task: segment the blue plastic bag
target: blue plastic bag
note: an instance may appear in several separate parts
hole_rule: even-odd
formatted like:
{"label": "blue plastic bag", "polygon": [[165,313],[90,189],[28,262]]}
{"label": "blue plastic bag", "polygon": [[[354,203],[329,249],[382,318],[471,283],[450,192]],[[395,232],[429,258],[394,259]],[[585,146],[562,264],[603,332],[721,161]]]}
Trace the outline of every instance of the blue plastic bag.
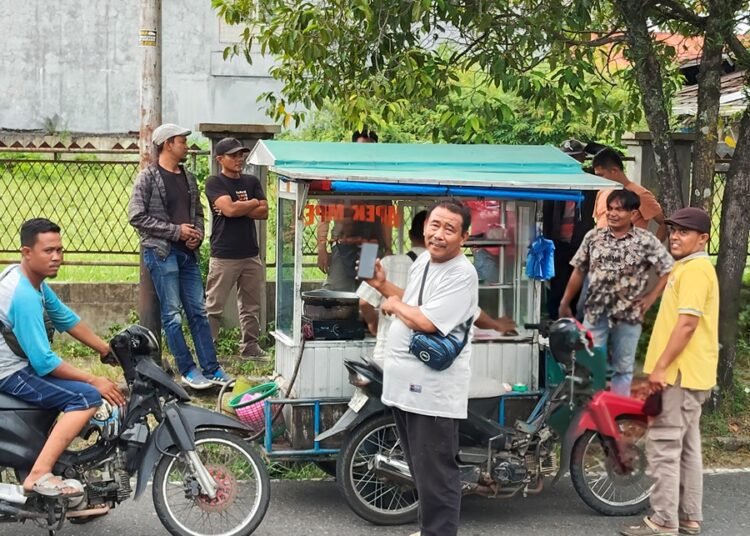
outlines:
{"label": "blue plastic bag", "polygon": [[539,236],[529,245],[526,263],[526,274],[528,278],[539,280],[549,280],[555,276],[554,255],[555,247],[553,241]]}

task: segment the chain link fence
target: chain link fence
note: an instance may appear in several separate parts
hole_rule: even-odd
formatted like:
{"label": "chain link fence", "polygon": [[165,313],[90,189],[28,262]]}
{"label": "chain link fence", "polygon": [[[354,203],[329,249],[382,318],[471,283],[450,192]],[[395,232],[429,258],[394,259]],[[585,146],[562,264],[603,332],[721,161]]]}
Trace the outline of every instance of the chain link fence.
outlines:
{"label": "chain link fence", "polygon": [[722,205],[726,175],[726,171],[718,171],[714,174],[713,185],[713,200],[711,206],[711,230],[708,247],[708,253],[711,255],[717,255],[719,250],[720,236],[720,225]]}
{"label": "chain link fence", "polygon": [[[708,253],[711,255],[718,255],[720,240],[720,227],[722,207],[722,203],[724,196],[724,190],[726,178],[726,170],[728,167],[728,162],[723,162],[717,170],[714,176],[713,185],[713,201],[711,207],[711,232],[708,247]],[[750,256],[750,244],[747,251]]]}
{"label": "chain link fence", "polygon": [[[59,153],[3,153],[0,157],[0,182],[3,194],[0,198],[0,253],[18,252],[18,231],[23,221],[38,217],[48,218],[61,226],[64,234],[66,253],[137,254],[140,249],[137,234],[127,221],[127,209],[133,182],[139,170],[138,154]],[[203,152],[195,152],[189,158],[186,166],[194,172],[208,168],[208,155]]]}

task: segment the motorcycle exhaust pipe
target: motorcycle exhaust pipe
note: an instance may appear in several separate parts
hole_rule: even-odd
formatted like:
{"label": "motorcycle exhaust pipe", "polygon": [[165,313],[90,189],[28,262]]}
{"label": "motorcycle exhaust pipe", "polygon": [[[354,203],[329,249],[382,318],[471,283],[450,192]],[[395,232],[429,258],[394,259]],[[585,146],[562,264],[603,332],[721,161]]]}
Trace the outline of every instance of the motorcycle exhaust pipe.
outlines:
{"label": "motorcycle exhaust pipe", "polygon": [[0,515],[5,515],[13,517],[19,520],[34,519],[43,519],[47,517],[45,513],[32,512],[25,510],[20,509],[10,505],[6,503],[0,502]]}
{"label": "motorcycle exhaust pipe", "polygon": [[415,486],[412,478],[408,464],[404,461],[393,459],[381,454],[375,454],[369,463],[371,470],[379,477],[384,478],[401,485]]}

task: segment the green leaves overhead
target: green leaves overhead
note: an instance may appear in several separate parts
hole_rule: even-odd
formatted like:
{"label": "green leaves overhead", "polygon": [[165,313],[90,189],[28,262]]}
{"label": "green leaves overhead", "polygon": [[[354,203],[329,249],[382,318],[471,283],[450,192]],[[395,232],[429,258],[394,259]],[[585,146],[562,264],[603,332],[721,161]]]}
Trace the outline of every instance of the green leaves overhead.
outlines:
{"label": "green leaves overhead", "polygon": [[[440,105],[457,114],[456,102],[467,102],[476,107],[468,121],[459,121],[463,139],[474,142],[499,117],[510,120],[517,112],[512,106],[543,109],[553,122],[584,118],[593,134],[617,140],[624,129],[641,120],[640,108],[622,53],[619,23],[608,1],[589,0],[211,0],[219,15],[229,23],[249,25],[239,45],[228,47],[225,56],[244,53],[250,62],[254,53],[272,54],[276,61],[270,75],[283,83],[280,94],[263,94],[271,117],[286,124],[299,123],[304,114],[295,104],[307,110],[319,109],[332,101],[343,107],[345,124],[352,127],[398,120],[414,110],[434,110]],[[508,94],[519,99],[499,102],[499,94]],[[457,124],[451,119],[443,124],[450,131]],[[613,69],[612,58],[621,60]]]}

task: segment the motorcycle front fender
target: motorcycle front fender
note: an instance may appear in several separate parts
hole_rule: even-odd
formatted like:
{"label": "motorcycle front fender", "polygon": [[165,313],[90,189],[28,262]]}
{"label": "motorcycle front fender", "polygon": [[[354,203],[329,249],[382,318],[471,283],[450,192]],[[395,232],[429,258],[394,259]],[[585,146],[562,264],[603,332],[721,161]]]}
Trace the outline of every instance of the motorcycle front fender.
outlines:
{"label": "motorcycle front fender", "polygon": [[244,434],[250,434],[251,430],[241,422],[233,418],[220,413],[182,402],[172,402],[164,407],[165,418],[151,434],[142,452],[138,470],[137,483],[134,498],[138,499],[145,489],[157,463],[163,454],[172,447],[176,447],[180,452],[195,450],[195,431],[212,428],[234,430]]}
{"label": "motorcycle front fender", "polygon": [[382,413],[387,409],[380,400],[375,398],[369,398],[366,403],[358,412],[348,407],[347,410],[331,428],[315,437],[315,441],[322,441],[342,432],[353,429],[361,423],[376,414]]}
{"label": "motorcycle front fender", "polygon": [[618,418],[628,416],[645,421],[646,417],[643,411],[643,401],[618,395],[608,391],[599,391],[586,406],[575,413],[565,434],[561,451],[560,468],[552,483],[553,485],[569,470],[571,453],[576,440],[587,431],[591,430],[605,437],[612,438],[616,445],[620,438],[620,432],[617,422]]}

